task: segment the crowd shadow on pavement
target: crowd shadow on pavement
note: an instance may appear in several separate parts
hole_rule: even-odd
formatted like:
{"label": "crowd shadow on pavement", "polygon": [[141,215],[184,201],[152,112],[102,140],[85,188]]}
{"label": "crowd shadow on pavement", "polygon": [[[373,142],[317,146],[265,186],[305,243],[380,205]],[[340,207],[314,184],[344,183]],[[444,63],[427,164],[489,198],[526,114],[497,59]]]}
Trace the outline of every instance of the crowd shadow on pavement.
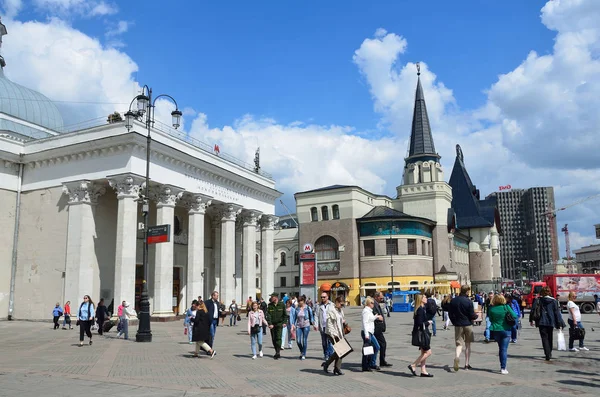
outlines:
{"label": "crowd shadow on pavement", "polygon": [[596,382],[595,383],[579,381],[578,380],[574,380],[568,379],[570,380],[558,380],[555,382],[567,385],[574,386],[591,387],[600,388],[600,383]]}

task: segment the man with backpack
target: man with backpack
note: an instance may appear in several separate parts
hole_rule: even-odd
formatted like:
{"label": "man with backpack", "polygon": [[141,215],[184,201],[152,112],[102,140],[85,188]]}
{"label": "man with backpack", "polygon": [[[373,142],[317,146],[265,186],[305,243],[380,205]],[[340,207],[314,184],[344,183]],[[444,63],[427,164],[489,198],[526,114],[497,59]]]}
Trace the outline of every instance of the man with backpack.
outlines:
{"label": "man with backpack", "polygon": [[427,318],[427,320],[432,321],[432,335],[436,337],[436,322],[435,317],[437,313],[438,308],[435,299],[432,298],[432,294],[428,291],[425,295],[427,299],[426,305],[425,306],[425,310]]}

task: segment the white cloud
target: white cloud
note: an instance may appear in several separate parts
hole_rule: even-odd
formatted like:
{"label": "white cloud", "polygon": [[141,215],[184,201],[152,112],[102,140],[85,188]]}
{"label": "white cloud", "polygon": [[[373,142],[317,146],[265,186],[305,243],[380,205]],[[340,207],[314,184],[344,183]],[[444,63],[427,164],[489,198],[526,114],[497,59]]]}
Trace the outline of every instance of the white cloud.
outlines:
{"label": "white cloud", "polygon": [[[278,187],[289,195],[286,199],[289,201],[294,192],[337,183],[357,185],[374,192],[385,191],[387,175],[390,181],[395,181],[391,174],[401,175],[401,168],[390,165],[396,155],[397,140],[390,138],[374,141],[356,136],[350,127],[309,125],[294,123],[283,125],[268,119],[257,119],[248,115],[236,121],[233,125],[220,128],[210,128],[205,114],[200,114],[193,120],[190,130],[190,135],[211,145],[218,144],[222,152],[231,154],[248,162],[252,161],[256,148],[260,146],[261,154],[261,167],[266,171],[274,174]],[[381,172],[387,166],[390,172]]]}
{"label": "white cloud", "polygon": [[1,9],[2,9],[6,18],[12,18],[16,16],[18,14],[22,7],[22,0],[3,0],[1,5]]}
{"label": "white cloud", "polygon": [[117,36],[127,32],[129,28],[129,22],[124,20],[120,20],[108,29],[105,35],[109,37]]}
{"label": "white cloud", "polygon": [[53,100],[68,101],[124,103],[119,105],[107,105],[64,104],[60,105],[66,125],[106,115],[117,110],[123,111],[140,88],[131,75],[137,71],[137,66],[129,56],[113,48],[106,48],[97,40],[88,36],[57,19],[53,19],[46,23],[34,22],[5,21],[9,30],[9,35],[4,37],[3,55],[8,63],[4,73],[12,80],[41,92]]}
{"label": "white cloud", "polygon": [[44,11],[53,16],[67,17],[75,15],[78,16],[92,17],[110,15],[117,13],[118,9],[116,5],[107,3],[105,1],[89,0],[33,0],[34,5],[39,9]]}

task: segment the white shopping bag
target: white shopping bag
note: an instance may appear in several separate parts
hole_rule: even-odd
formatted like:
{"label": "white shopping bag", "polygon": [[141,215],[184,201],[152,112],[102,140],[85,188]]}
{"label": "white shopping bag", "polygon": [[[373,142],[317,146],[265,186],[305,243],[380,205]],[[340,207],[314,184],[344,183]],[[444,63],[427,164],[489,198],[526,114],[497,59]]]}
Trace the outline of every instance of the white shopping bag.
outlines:
{"label": "white shopping bag", "polygon": [[557,334],[557,346],[558,344],[557,350],[562,351],[566,351],[566,345],[565,338],[564,334],[562,330],[559,330]]}
{"label": "white shopping bag", "polygon": [[368,345],[370,346],[363,346],[363,355],[367,356],[375,354],[374,353],[374,349],[372,345]]}

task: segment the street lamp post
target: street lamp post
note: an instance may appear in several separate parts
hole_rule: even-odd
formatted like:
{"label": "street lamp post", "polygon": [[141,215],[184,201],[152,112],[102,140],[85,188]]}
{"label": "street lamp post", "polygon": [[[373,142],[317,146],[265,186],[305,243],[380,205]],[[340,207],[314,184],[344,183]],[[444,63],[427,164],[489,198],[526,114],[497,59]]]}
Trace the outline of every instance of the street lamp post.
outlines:
{"label": "street lamp post", "polygon": [[[152,342],[152,336],[150,322],[150,308],[147,281],[149,272],[148,259],[149,186],[151,133],[151,129],[154,124],[155,106],[156,100],[162,97],[169,98],[175,105],[176,109],[171,113],[173,126],[176,129],[180,126],[182,113],[178,108],[177,103],[174,98],[169,95],[162,94],[153,99],[152,96],[152,89],[145,85],[142,89],[142,93],[133,98],[130,104],[128,112],[125,113],[125,124],[128,131],[132,130],[134,120],[142,120],[145,115],[145,123],[147,130],[146,161],[146,171],[144,193],[140,192],[140,200],[142,203],[142,209],[144,228],[143,265],[144,276],[140,304],[140,310],[138,314],[138,330],[136,336],[136,342]],[[133,111],[132,106],[134,102],[137,102],[137,110]]]}
{"label": "street lamp post", "polygon": [[392,295],[395,289],[394,280],[394,272],[393,255],[392,236],[392,232],[394,228],[391,221],[390,220],[389,235],[389,239],[390,261],[391,281],[391,286],[392,290],[391,289]]}

